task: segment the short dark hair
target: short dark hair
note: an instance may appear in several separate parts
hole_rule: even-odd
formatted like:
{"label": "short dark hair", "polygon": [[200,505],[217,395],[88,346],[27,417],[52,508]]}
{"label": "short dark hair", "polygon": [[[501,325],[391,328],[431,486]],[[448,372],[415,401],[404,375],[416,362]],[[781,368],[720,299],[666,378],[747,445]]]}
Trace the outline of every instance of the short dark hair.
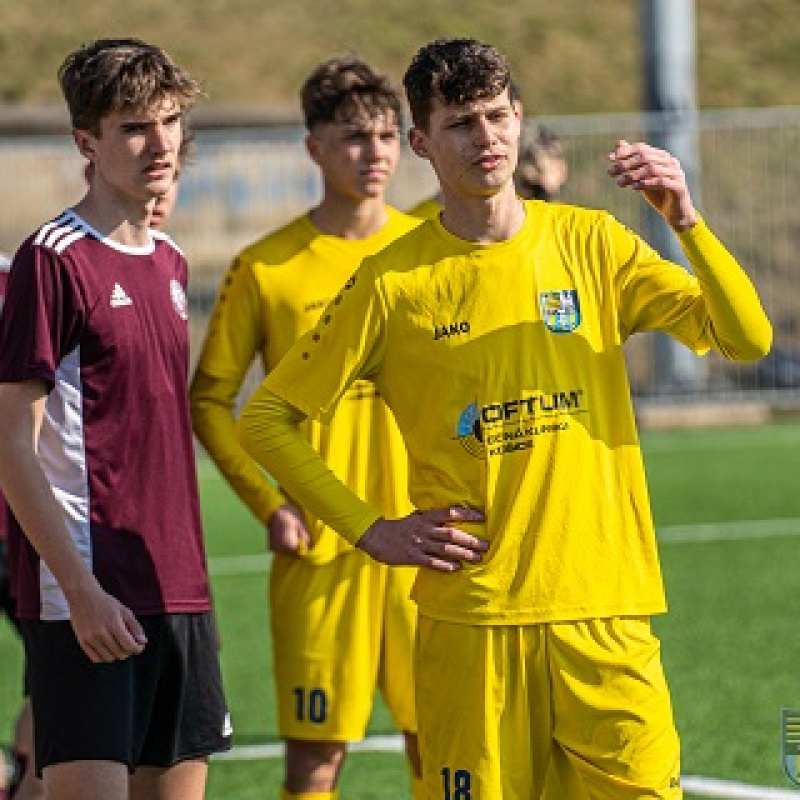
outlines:
{"label": "short dark hair", "polygon": [[167,98],[174,98],[182,111],[187,111],[202,92],[200,85],[190,74],[176,64],[163,49],[134,38],[100,39],[82,46],[66,57],[58,72],[59,82],[68,107],[73,128],[97,133],[102,119],[110,113],[121,111],[141,111],[151,109]]}
{"label": "short dark hair", "polygon": [[364,61],[353,55],[334,56],[320,64],[307,79],[301,90],[301,98],[306,128],[311,131],[316,125],[333,122],[351,121],[363,117],[372,118],[392,112],[398,125],[402,126],[402,99],[399,91],[386,76],[377,72]]}
{"label": "short dark hair", "polygon": [[467,103],[496,96],[512,85],[511,71],[507,59],[492,46],[470,38],[438,39],[420,49],[414,57],[406,72],[403,80],[414,125],[427,131],[434,99],[438,98],[447,105]]}

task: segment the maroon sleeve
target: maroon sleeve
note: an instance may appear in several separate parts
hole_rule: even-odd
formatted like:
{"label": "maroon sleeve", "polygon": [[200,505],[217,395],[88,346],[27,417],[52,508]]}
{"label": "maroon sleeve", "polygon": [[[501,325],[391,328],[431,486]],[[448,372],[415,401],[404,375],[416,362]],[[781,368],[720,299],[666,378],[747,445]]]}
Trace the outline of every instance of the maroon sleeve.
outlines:
{"label": "maroon sleeve", "polygon": [[42,380],[52,389],[56,370],[63,356],[71,351],[77,342],[79,330],[85,317],[80,298],[75,291],[67,266],[61,257],[52,249],[36,245],[29,239],[20,249],[14,259],[8,277],[3,313],[0,322],[0,382],[17,382],[29,380]]}

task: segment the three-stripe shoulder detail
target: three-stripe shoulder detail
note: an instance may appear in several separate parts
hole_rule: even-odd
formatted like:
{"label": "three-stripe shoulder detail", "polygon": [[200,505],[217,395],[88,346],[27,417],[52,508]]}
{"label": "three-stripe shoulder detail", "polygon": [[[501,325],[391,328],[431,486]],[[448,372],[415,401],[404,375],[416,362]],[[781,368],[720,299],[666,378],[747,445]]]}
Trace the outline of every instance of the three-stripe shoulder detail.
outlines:
{"label": "three-stripe shoulder detail", "polygon": [[34,239],[34,245],[47,247],[60,254],[73,243],[87,235],[87,231],[72,214],[66,212],[54,220],[42,226],[37,233]]}

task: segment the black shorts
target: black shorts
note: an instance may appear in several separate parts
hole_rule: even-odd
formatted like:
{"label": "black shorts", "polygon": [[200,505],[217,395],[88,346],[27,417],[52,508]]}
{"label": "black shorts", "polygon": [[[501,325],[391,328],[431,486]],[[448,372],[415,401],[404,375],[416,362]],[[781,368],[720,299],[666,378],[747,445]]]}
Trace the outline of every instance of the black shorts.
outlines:
{"label": "black shorts", "polygon": [[142,654],[124,660],[99,664],[92,663],[80,647],[69,622],[22,621],[27,656],[35,729],[35,758],[38,772],[49,765],[80,760],[99,760],[123,763],[132,771],[141,766],[167,768],[187,759],[202,758],[231,748],[231,726],[223,691],[212,617],[210,613],[196,614],[173,614],[139,617],[148,641]]}

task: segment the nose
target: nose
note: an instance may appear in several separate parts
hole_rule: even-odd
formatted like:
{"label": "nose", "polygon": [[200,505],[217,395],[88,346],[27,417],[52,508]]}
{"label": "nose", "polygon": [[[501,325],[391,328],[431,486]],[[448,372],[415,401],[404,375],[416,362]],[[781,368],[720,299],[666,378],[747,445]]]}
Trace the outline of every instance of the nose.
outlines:
{"label": "nose", "polygon": [[473,130],[474,138],[476,144],[481,145],[491,144],[496,139],[494,128],[490,120],[484,116],[480,116],[476,119]]}
{"label": "nose", "polygon": [[155,152],[161,153],[171,151],[173,143],[172,141],[173,135],[171,127],[157,121],[151,128],[150,143],[151,149]]}
{"label": "nose", "polygon": [[367,137],[366,144],[366,149],[368,157],[374,160],[379,159],[382,155],[382,147],[383,143],[380,136],[376,134],[372,134]]}

